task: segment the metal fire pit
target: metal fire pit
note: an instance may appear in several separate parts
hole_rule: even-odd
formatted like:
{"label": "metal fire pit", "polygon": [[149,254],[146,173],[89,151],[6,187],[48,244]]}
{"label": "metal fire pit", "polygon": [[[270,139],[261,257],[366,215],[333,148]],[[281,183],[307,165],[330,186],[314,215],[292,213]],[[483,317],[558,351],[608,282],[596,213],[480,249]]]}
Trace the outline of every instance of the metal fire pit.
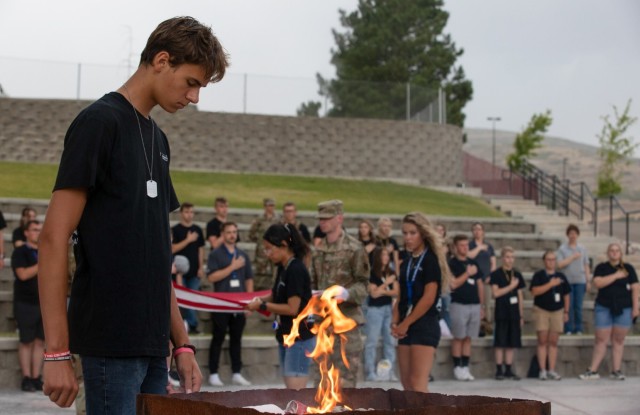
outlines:
{"label": "metal fire pit", "polygon": [[[343,404],[355,409],[374,409],[365,413],[356,410],[344,412],[341,414],[376,415],[387,415],[391,412],[399,411],[407,415],[503,415],[513,414],[524,415],[551,415],[550,403],[526,400],[476,396],[457,396],[432,393],[409,392],[392,389],[388,390],[369,388],[344,388],[342,392],[344,399]],[[256,410],[242,407],[272,404],[284,409],[289,401],[296,400],[310,406],[316,406],[314,398],[317,389],[303,389],[298,391],[285,389],[264,389],[262,390],[247,390],[235,392],[204,392],[189,394],[176,394],[164,396],[140,394],[137,399],[137,415],[256,415],[261,413]]]}

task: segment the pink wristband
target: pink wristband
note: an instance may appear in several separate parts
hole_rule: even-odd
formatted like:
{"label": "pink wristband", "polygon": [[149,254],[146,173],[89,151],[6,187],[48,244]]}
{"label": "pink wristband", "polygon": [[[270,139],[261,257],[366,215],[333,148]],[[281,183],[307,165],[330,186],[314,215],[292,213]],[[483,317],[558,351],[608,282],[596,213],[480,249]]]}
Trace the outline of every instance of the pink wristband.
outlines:
{"label": "pink wristband", "polygon": [[70,356],[71,355],[70,351],[64,351],[66,352],[54,353],[44,353],[44,358],[54,359],[55,358]]}
{"label": "pink wristband", "polygon": [[173,356],[174,358],[178,356],[178,355],[186,352],[188,353],[195,354],[193,350],[191,348],[187,347],[180,347],[173,352]]}

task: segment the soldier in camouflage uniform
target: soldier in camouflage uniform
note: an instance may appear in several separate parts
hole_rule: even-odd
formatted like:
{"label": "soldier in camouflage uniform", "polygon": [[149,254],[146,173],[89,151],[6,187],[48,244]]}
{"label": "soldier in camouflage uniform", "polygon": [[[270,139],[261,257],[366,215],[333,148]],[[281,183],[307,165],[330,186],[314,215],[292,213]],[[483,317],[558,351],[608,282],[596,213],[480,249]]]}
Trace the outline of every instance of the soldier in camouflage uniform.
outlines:
{"label": "soldier in camouflage uniform", "polygon": [[264,250],[262,242],[263,235],[270,226],[281,222],[278,216],[275,212],[275,201],[270,198],[263,199],[264,210],[264,214],[253,221],[249,231],[249,240],[256,243],[255,256],[253,263],[254,275],[254,290],[258,291],[272,288],[275,272],[276,271],[272,263],[268,258]]}
{"label": "soldier in camouflage uniform", "polygon": [[341,200],[332,200],[318,204],[318,216],[320,229],[326,234],[313,253],[311,273],[313,288],[323,290],[335,284],[344,287],[348,293],[348,298],[338,306],[344,315],[355,320],[358,326],[352,330],[346,333],[346,353],[350,368],[346,368],[341,357],[341,339],[337,337],[334,346],[334,352],[330,360],[340,371],[343,387],[356,387],[356,381],[364,346],[362,340],[360,327],[365,321],[361,306],[367,295],[367,286],[370,274],[370,267],[367,255],[359,241],[346,233],[343,227],[343,205]]}

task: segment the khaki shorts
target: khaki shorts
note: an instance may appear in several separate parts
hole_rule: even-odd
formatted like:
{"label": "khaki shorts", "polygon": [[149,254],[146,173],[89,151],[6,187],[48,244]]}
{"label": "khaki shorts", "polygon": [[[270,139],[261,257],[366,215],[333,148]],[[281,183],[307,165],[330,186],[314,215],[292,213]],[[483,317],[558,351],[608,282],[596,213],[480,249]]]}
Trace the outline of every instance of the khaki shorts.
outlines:
{"label": "khaki shorts", "polygon": [[534,310],[533,310],[535,326],[536,331],[551,331],[561,333],[564,331],[564,324],[563,317],[564,313],[562,309],[555,311],[548,311],[538,307],[534,305]]}

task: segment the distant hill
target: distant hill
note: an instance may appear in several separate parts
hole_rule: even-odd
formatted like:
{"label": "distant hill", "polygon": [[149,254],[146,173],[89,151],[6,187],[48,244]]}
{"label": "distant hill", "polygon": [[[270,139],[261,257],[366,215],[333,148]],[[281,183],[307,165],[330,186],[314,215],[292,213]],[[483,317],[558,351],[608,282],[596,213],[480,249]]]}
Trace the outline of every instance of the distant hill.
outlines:
{"label": "distant hill", "polygon": [[[563,159],[567,157],[566,170],[566,178],[574,182],[585,181],[594,192],[596,187],[597,175],[600,162],[597,152],[597,147],[576,142],[567,139],[547,136],[543,142],[543,146],[532,161],[535,165],[548,173],[563,177]],[[468,140],[462,150],[488,161],[492,161],[492,129],[465,128]],[[630,201],[625,205],[625,209],[640,209],[640,159],[633,159],[631,164],[627,168],[622,182],[623,188],[621,199]],[[513,151],[513,143],[517,133],[513,132],[496,130],[496,164],[506,168],[506,156]]]}

